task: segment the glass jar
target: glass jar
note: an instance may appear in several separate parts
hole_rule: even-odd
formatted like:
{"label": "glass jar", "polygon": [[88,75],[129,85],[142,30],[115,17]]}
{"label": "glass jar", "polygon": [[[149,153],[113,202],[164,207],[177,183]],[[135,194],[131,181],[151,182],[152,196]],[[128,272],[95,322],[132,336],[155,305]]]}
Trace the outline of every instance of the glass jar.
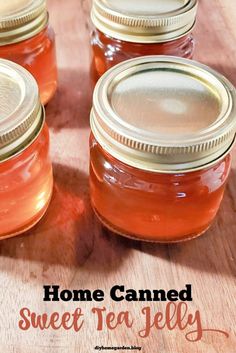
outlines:
{"label": "glass jar", "polygon": [[100,221],[115,233],[140,240],[159,242],[173,242],[184,241],[201,235],[210,227],[216,215],[222,200],[231,165],[230,153],[235,139],[236,125],[235,90],[228,80],[213,70],[199,63],[185,59],[168,56],[147,56],[119,64],[104,75],[95,88],[91,117],[90,160],[90,184],[92,205]]}
{"label": "glass jar", "polygon": [[0,124],[0,239],[10,237],[21,233],[27,230],[37,223],[45,213],[51,199],[53,183],[52,166],[49,155],[49,134],[47,126],[45,122],[45,114],[40,102],[38,88],[36,82],[29,72],[17,64],[6,60],[0,59],[0,113],[1,117]]}
{"label": "glass jar", "polygon": [[95,83],[101,75],[113,66],[123,61],[137,57],[147,55],[171,55],[186,58],[192,58],[194,49],[194,40],[191,33],[195,24],[197,8],[197,0],[174,0],[137,2],[136,0],[126,1],[119,1],[111,0],[107,1],[101,0],[94,0],[91,15],[92,21],[95,27],[92,33],[91,39],[92,53],[91,77]]}
{"label": "glass jar", "polygon": [[5,2],[0,5],[1,14],[0,25],[4,30],[0,32],[0,58],[8,59],[17,63],[26,68],[35,78],[38,84],[40,92],[41,100],[44,105],[48,103],[55,93],[57,86],[57,67],[56,63],[55,34],[48,22],[48,14],[45,0],[18,0],[13,2]]}

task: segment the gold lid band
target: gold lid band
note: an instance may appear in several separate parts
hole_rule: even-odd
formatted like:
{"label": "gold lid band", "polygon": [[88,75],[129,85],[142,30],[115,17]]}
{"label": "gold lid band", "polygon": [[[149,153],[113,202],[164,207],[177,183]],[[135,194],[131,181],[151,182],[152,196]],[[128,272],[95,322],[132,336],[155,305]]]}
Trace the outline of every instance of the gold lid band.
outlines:
{"label": "gold lid band", "polygon": [[4,161],[17,153],[22,151],[34,138],[39,132],[43,124],[45,117],[45,113],[40,101],[38,87],[36,82],[32,75],[25,69],[19,65],[7,60],[0,59],[0,162]]}
{"label": "gold lid band", "polygon": [[234,86],[224,77],[208,67],[199,63],[189,60],[175,57],[161,56],[148,56],[126,61],[109,70],[98,82],[94,92],[93,107],[91,114],[91,127],[95,137],[103,148],[116,158],[130,165],[146,170],[172,173],[200,169],[222,157],[232,146],[236,131],[236,95]]}
{"label": "gold lid band", "polygon": [[30,38],[36,35],[46,27],[48,23],[48,13],[46,7],[46,0],[27,0],[29,1],[23,0],[18,5],[18,1],[14,4],[13,8],[10,7],[4,10],[1,15],[1,5],[0,8],[0,46],[19,42]]}
{"label": "gold lid band", "polygon": [[91,12],[91,19],[95,26],[102,32],[114,38],[130,42],[143,43],[155,43],[169,41],[173,40],[185,35],[191,31],[194,25],[196,20],[197,4],[197,0],[173,0],[157,1],[149,0],[137,2],[136,0],[123,1],[109,0],[94,0]]}

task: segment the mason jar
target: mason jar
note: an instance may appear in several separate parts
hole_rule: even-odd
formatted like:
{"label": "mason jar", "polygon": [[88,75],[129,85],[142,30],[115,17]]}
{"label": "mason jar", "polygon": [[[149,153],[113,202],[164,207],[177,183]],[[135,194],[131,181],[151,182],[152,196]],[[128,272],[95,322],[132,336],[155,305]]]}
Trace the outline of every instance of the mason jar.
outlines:
{"label": "mason jar", "polygon": [[38,84],[40,92],[41,100],[44,105],[48,103],[56,91],[57,85],[57,69],[55,43],[55,34],[52,27],[49,24],[49,15],[46,6],[46,0],[19,0],[15,1],[9,1],[1,2],[0,7],[1,18],[0,19],[0,58],[8,59],[17,63],[26,68],[35,78]]}
{"label": "mason jar", "polygon": [[17,235],[29,229],[39,221],[45,213],[47,209],[52,195],[53,181],[52,166],[49,154],[49,133],[48,128],[45,122],[45,114],[44,109],[40,102],[38,87],[34,78],[27,70],[17,64],[6,60],[0,59],[0,113],[1,117],[0,122],[0,239]]}
{"label": "mason jar", "polygon": [[195,44],[194,38],[192,34],[196,19],[197,7],[197,0],[190,0],[186,1],[182,0],[141,1],[131,0],[127,1],[103,0],[93,0],[93,4],[91,12],[91,16],[94,27],[91,37],[92,56],[91,75],[94,82],[106,71],[113,66],[123,61],[133,58],[146,55],[171,55],[186,58],[192,58]]}
{"label": "mason jar", "polygon": [[127,61],[116,66],[105,73],[96,86],[93,99],[93,108],[91,114],[90,161],[90,184],[92,205],[96,214],[103,224],[117,234],[136,239],[157,242],[178,242],[194,238],[206,232],[213,222],[220,207],[231,166],[231,152],[235,137],[236,128],[235,89],[229,81],[211,68],[190,60],[168,56],[148,56]]}

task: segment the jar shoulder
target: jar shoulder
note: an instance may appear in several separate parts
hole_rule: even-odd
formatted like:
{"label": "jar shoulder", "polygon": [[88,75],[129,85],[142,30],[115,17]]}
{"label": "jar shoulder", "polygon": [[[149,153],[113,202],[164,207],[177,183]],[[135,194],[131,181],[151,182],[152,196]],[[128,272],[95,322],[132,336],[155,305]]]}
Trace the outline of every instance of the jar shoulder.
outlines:
{"label": "jar shoulder", "polygon": [[45,122],[44,125],[38,136],[26,147],[20,152],[5,161],[0,162],[0,180],[3,175],[12,173],[16,173],[16,171],[21,169],[24,166],[30,165],[32,167],[35,162],[37,163],[40,159],[43,162],[49,159],[49,130]]}
{"label": "jar shoulder", "polygon": [[15,57],[19,57],[19,55],[27,55],[35,53],[36,54],[40,52],[41,53],[46,49],[53,47],[55,43],[55,33],[53,29],[50,25],[47,25],[47,27],[41,31],[41,32],[30,38],[23,41],[7,45],[1,46],[0,47],[0,55],[10,57],[11,55],[15,55]]}
{"label": "jar shoulder", "polygon": [[91,159],[91,167],[99,179],[112,185],[118,187],[145,190],[149,192],[159,192],[164,190],[168,194],[173,192],[176,193],[184,191],[193,193],[205,191],[210,193],[213,192],[224,185],[229,175],[231,163],[231,156],[227,155],[224,159],[212,167],[193,172],[184,173],[168,174],[149,172],[128,166],[121,162],[110,156],[104,151],[100,147],[95,141],[90,143]]}
{"label": "jar shoulder", "polygon": [[195,44],[195,39],[191,33],[183,37],[170,41],[159,43],[141,43],[127,42],[116,39],[108,36],[96,29],[91,32],[91,44],[93,49],[101,52],[105,52],[107,57],[119,55],[123,56],[132,57],[143,55],[159,54],[174,55],[191,58],[192,57]]}

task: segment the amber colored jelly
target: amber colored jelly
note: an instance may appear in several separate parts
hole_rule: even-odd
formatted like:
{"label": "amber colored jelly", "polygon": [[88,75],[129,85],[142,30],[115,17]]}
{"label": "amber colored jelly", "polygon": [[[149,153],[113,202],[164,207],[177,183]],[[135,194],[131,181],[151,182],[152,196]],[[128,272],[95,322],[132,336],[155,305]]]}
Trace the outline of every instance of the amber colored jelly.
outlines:
{"label": "amber colored jelly", "polygon": [[48,206],[51,197],[53,182],[52,167],[49,155],[49,137],[48,128],[44,122],[44,126],[40,133],[31,145],[18,154],[6,161],[0,162],[0,238],[16,235],[25,231],[30,228],[39,221],[44,214]]}
{"label": "amber colored jelly", "polygon": [[57,68],[56,61],[55,38],[54,30],[49,26],[33,37],[17,43],[0,46],[0,58],[11,60],[26,68],[35,78],[39,86],[41,100],[44,105],[48,103],[55,93],[57,86]]}
{"label": "amber colored jelly", "polygon": [[119,40],[109,36],[96,29],[92,33],[91,41],[92,53],[91,76],[94,82],[95,82],[109,69],[120,62],[140,56],[151,55],[171,55],[185,58],[192,59],[195,45],[194,37],[191,33],[180,38],[162,43],[136,43]]}
{"label": "amber colored jelly", "polygon": [[229,154],[222,160],[210,167],[196,172],[173,174],[163,174],[144,171],[124,164],[104,151],[91,135],[90,149],[91,153],[90,176],[91,200],[96,213],[102,222],[110,229],[123,235],[148,241],[169,242],[181,241],[196,237],[206,231],[213,221],[218,210],[223,197],[226,182],[230,171],[231,159]]}

